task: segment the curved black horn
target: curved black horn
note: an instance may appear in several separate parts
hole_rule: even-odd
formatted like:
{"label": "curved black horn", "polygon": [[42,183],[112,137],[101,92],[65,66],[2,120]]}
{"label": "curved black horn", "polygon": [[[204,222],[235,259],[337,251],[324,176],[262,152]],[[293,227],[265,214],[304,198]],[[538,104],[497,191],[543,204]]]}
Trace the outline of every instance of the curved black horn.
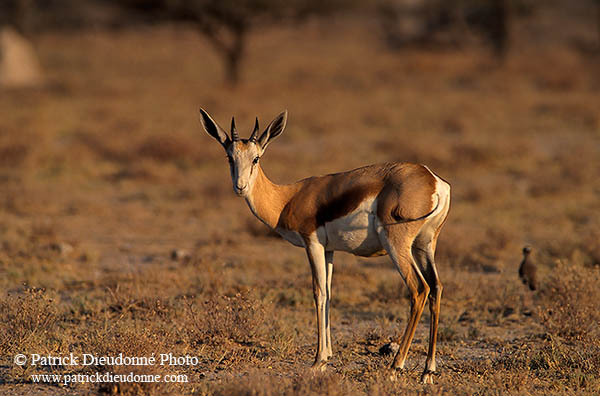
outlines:
{"label": "curved black horn", "polygon": [[234,117],[232,117],[231,126],[231,130],[232,140],[235,141],[239,140],[239,136],[238,136],[236,128],[235,123]]}
{"label": "curved black horn", "polygon": [[258,117],[256,117],[254,129],[251,135],[249,140],[255,142],[256,142],[257,136],[259,130],[259,126]]}

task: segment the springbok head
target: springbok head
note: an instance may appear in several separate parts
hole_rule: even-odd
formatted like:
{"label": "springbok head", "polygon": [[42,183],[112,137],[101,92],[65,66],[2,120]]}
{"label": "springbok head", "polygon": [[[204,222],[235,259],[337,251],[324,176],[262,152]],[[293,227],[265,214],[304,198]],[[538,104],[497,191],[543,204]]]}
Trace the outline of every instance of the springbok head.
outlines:
{"label": "springbok head", "polygon": [[219,126],[205,110],[200,108],[200,121],[205,131],[222,145],[226,152],[230,167],[230,170],[234,192],[239,196],[247,197],[252,191],[258,173],[259,161],[269,143],[282,133],[285,128],[287,121],[287,110],[276,116],[259,137],[259,130],[258,117],[256,120],[254,129],[249,139],[240,139],[236,129],[234,117],[232,118],[231,125],[231,135],[229,136],[222,127]]}

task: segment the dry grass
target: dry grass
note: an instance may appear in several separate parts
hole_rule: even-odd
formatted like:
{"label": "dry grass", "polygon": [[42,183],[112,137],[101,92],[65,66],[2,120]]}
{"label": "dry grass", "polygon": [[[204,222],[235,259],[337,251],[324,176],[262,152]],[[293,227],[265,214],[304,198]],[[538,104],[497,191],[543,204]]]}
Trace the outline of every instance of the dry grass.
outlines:
{"label": "dry grass", "polygon": [[540,294],[540,298],[545,302],[540,311],[540,317],[549,333],[569,341],[596,344],[600,334],[600,330],[597,325],[600,321],[600,303],[597,298],[595,291],[600,283],[600,272],[598,268],[588,269],[577,263],[559,261],[554,267],[547,284]]}
{"label": "dry grass", "polygon": [[58,336],[56,326],[59,319],[55,302],[42,290],[28,288],[22,291],[16,291],[8,294],[0,303],[0,311],[5,322],[0,341],[0,347],[3,352],[11,354],[19,352],[24,353],[46,353],[54,350],[54,344]]}
{"label": "dry grass", "polygon": [[[0,282],[5,292],[0,298],[0,393],[244,395],[304,394],[591,395],[600,393],[599,305],[599,248],[600,100],[597,58],[582,56],[564,40],[548,47],[524,40],[517,44],[504,65],[498,66],[476,47],[453,52],[408,50],[394,54],[379,45],[368,24],[342,20],[287,29],[270,29],[255,33],[241,85],[235,92],[220,84],[219,61],[195,33],[180,27],[157,27],[141,31],[91,32],[75,36],[48,34],[37,41],[51,85],[47,90],[3,93],[0,98]],[[315,376],[308,371],[316,341],[310,274],[304,251],[291,247],[264,228],[232,193],[223,150],[200,131],[195,115],[200,104],[224,124],[235,113],[241,135],[258,113],[262,125],[284,107],[290,110],[289,130],[270,147],[263,163],[266,173],[279,183],[393,159],[425,163],[453,184],[452,214],[440,238],[437,258],[444,287],[436,386],[422,386],[417,381],[426,356],[428,311],[419,325],[405,371],[395,383],[386,379],[383,369],[392,357],[379,355],[379,348],[403,331],[409,308],[400,278],[386,258],[364,259],[336,253],[332,313],[334,357],[326,373]],[[198,356],[199,365],[152,367],[16,367],[12,362],[14,353],[72,353],[143,355],[155,353]],[[89,373],[93,370],[188,375],[189,384],[81,384],[61,387],[30,384],[31,373]],[[540,290],[532,294],[518,281],[517,268],[523,243],[532,244],[540,278]],[[190,257],[171,259],[173,249],[186,249]]]}

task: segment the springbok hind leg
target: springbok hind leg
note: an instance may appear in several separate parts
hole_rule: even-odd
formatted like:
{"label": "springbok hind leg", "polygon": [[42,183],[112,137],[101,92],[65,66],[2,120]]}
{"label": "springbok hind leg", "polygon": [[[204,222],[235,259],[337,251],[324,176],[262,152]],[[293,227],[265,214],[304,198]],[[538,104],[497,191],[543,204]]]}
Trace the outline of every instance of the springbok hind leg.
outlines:
{"label": "springbok hind leg", "polygon": [[403,278],[409,290],[411,307],[410,312],[410,317],[403,335],[398,340],[400,346],[390,367],[392,370],[405,368],[404,366],[413,337],[418,323],[426,303],[430,288],[414,260],[411,250],[413,238],[401,238],[395,235],[410,235],[410,230],[393,230],[398,232],[381,238],[384,247]]}
{"label": "springbok hind leg", "polygon": [[421,378],[422,383],[429,384],[433,384],[433,377],[436,371],[436,350],[438,326],[439,320],[441,299],[443,287],[438,275],[434,259],[434,249],[435,243],[428,242],[422,243],[418,239],[413,248],[413,254],[420,267],[423,268],[423,274],[430,288],[429,300],[430,316],[430,324],[429,347],[424,371]]}

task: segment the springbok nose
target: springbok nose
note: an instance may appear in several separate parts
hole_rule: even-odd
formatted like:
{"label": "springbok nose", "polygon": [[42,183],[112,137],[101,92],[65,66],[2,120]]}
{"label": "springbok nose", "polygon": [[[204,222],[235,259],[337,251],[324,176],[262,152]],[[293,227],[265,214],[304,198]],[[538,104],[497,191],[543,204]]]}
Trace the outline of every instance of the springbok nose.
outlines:
{"label": "springbok nose", "polygon": [[243,190],[245,189],[247,185],[243,184],[236,184],[236,189],[239,190]]}

